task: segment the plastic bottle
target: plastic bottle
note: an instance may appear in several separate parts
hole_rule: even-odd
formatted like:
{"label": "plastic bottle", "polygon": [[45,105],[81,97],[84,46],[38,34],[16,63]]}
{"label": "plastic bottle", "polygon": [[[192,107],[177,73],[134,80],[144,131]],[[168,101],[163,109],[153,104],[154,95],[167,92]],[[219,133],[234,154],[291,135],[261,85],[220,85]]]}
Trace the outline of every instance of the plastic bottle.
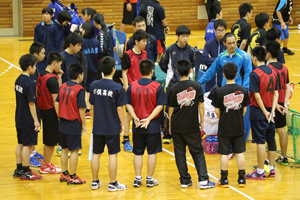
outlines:
{"label": "plastic bottle", "polygon": [[290,95],[289,99],[291,99],[294,91],[294,83],[292,81],[290,84],[291,90],[290,91]]}

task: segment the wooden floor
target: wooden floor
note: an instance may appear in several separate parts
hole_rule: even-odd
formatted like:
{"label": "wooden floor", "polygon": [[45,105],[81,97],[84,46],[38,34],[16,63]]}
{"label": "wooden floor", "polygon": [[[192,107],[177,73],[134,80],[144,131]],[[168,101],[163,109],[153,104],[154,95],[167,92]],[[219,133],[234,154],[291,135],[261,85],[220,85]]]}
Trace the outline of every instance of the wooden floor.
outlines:
{"label": "wooden floor", "polygon": [[[27,53],[32,42],[31,38],[0,38],[0,83],[1,87],[0,94],[0,130],[1,136],[0,145],[1,149],[0,158],[0,199],[66,199],[88,199],[92,198],[111,199],[196,199],[281,199],[299,199],[300,169],[291,168],[286,166],[281,166],[276,164],[276,178],[269,178],[265,181],[251,180],[247,180],[247,187],[243,189],[238,189],[236,159],[231,160],[229,166],[229,180],[230,188],[226,189],[221,188],[217,188],[209,190],[201,190],[197,189],[197,175],[190,154],[187,155],[189,168],[194,185],[187,189],[181,189],[179,181],[179,175],[175,163],[173,151],[173,145],[163,145],[163,152],[158,154],[158,161],[154,176],[159,182],[158,186],[151,188],[146,188],[145,183],[139,188],[134,188],[132,185],[135,175],[133,165],[133,154],[122,151],[118,154],[118,181],[128,186],[128,190],[119,192],[113,192],[109,193],[107,189],[109,181],[108,168],[108,156],[106,151],[100,159],[100,171],[99,176],[102,183],[102,187],[95,191],[90,190],[92,179],[90,164],[88,160],[89,144],[91,133],[92,120],[87,120],[88,133],[82,137],[82,154],[79,158],[78,170],[77,174],[82,178],[87,178],[87,184],[79,186],[67,186],[67,184],[59,182],[59,175],[44,175],[42,180],[34,182],[26,181],[21,181],[12,177],[14,170],[16,166],[14,153],[17,142],[14,118],[15,112],[15,103],[14,84],[15,80],[21,72],[18,66],[18,62],[21,55]],[[290,80],[297,84],[300,80],[300,69],[299,65],[300,55],[300,36],[298,30],[291,30],[289,47],[295,52],[295,56],[285,56],[286,64],[289,70]],[[220,176],[219,155],[205,155],[210,176],[210,180],[215,182]],[[247,151],[245,152],[246,162],[246,172],[252,172],[252,165],[256,165],[256,149],[255,145],[251,143],[247,143]],[[204,43],[204,31],[195,31],[190,37],[189,44],[203,49]],[[291,101],[290,108],[300,111],[300,86],[295,84],[295,92]],[[292,139],[289,135],[289,141],[288,154],[293,156]],[[176,41],[176,35],[169,35],[167,41],[169,45]],[[39,136],[37,150],[42,153],[42,138],[40,133]],[[60,158],[53,154],[53,163],[60,166]],[[144,159],[143,176],[145,181],[146,171],[146,159]],[[34,172],[38,173],[38,169],[33,169]]]}

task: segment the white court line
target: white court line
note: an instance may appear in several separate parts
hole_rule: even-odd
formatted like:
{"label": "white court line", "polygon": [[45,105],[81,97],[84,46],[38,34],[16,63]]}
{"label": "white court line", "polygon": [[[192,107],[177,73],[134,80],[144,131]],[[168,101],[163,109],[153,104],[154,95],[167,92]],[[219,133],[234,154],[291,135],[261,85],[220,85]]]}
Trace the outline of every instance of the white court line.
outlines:
{"label": "white court line", "polygon": [[289,48],[287,49],[293,50],[300,51],[300,49]]}
{"label": "white court line", "polygon": [[9,70],[11,67],[15,67],[15,68],[20,70],[21,71],[22,71],[21,68],[18,67],[4,59],[0,57],[1,60],[9,64],[10,66]]}
{"label": "white court line", "polygon": [[[235,191],[247,198],[251,200],[255,200],[253,198],[240,191],[235,188],[231,186],[228,187]],[[162,148],[163,150],[164,151],[169,154],[173,156],[175,156],[175,154],[171,152],[164,148]],[[208,174],[210,177],[218,181],[218,180],[220,180],[215,177],[209,174]],[[187,162],[187,164],[195,168],[195,165],[191,164],[193,163]]]}
{"label": "white court line", "polygon": [[291,33],[300,33],[300,31],[296,32],[288,32]]}
{"label": "white court line", "polygon": [[299,74],[291,74],[294,76],[300,76]]}

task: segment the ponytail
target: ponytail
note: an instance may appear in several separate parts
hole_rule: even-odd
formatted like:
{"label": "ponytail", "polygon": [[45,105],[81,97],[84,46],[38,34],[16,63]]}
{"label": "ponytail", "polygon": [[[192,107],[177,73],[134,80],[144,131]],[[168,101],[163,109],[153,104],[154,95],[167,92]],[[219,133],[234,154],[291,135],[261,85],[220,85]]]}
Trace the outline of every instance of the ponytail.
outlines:
{"label": "ponytail", "polygon": [[102,13],[97,13],[99,14],[94,15],[93,19],[96,23],[101,25],[102,30],[104,31],[105,35],[107,35],[107,29],[106,25],[104,21],[104,17]]}

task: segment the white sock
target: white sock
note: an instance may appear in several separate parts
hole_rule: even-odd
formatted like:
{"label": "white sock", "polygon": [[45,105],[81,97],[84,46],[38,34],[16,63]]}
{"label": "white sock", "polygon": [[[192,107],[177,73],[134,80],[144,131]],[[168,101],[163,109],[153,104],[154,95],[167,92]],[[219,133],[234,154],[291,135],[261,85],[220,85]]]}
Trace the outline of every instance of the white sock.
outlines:
{"label": "white sock", "polygon": [[136,179],[142,179],[142,176],[136,176]]}
{"label": "white sock", "polygon": [[263,174],[264,173],[264,169],[261,169],[257,168],[257,173],[259,174]]}
{"label": "white sock", "polygon": [[200,180],[199,185],[207,185],[208,183],[208,181],[201,181]]}
{"label": "white sock", "polygon": [[30,158],[34,156],[34,154],[30,154]]}
{"label": "white sock", "polygon": [[35,150],[31,153],[34,155],[38,152]]}
{"label": "white sock", "polygon": [[148,177],[147,175],[146,179],[153,179],[153,177]]}
{"label": "white sock", "polygon": [[284,158],[281,154],[280,157],[281,159],[285,159]]}
{"label": "white sock", "polygon": [[274,166],[269,165],[267,166],[271,169],[270,170],[274,169]]}
{"label": "white sock", "polygon": [[269,163],[269,161],[270,160],[266,159],[267,163]]}

